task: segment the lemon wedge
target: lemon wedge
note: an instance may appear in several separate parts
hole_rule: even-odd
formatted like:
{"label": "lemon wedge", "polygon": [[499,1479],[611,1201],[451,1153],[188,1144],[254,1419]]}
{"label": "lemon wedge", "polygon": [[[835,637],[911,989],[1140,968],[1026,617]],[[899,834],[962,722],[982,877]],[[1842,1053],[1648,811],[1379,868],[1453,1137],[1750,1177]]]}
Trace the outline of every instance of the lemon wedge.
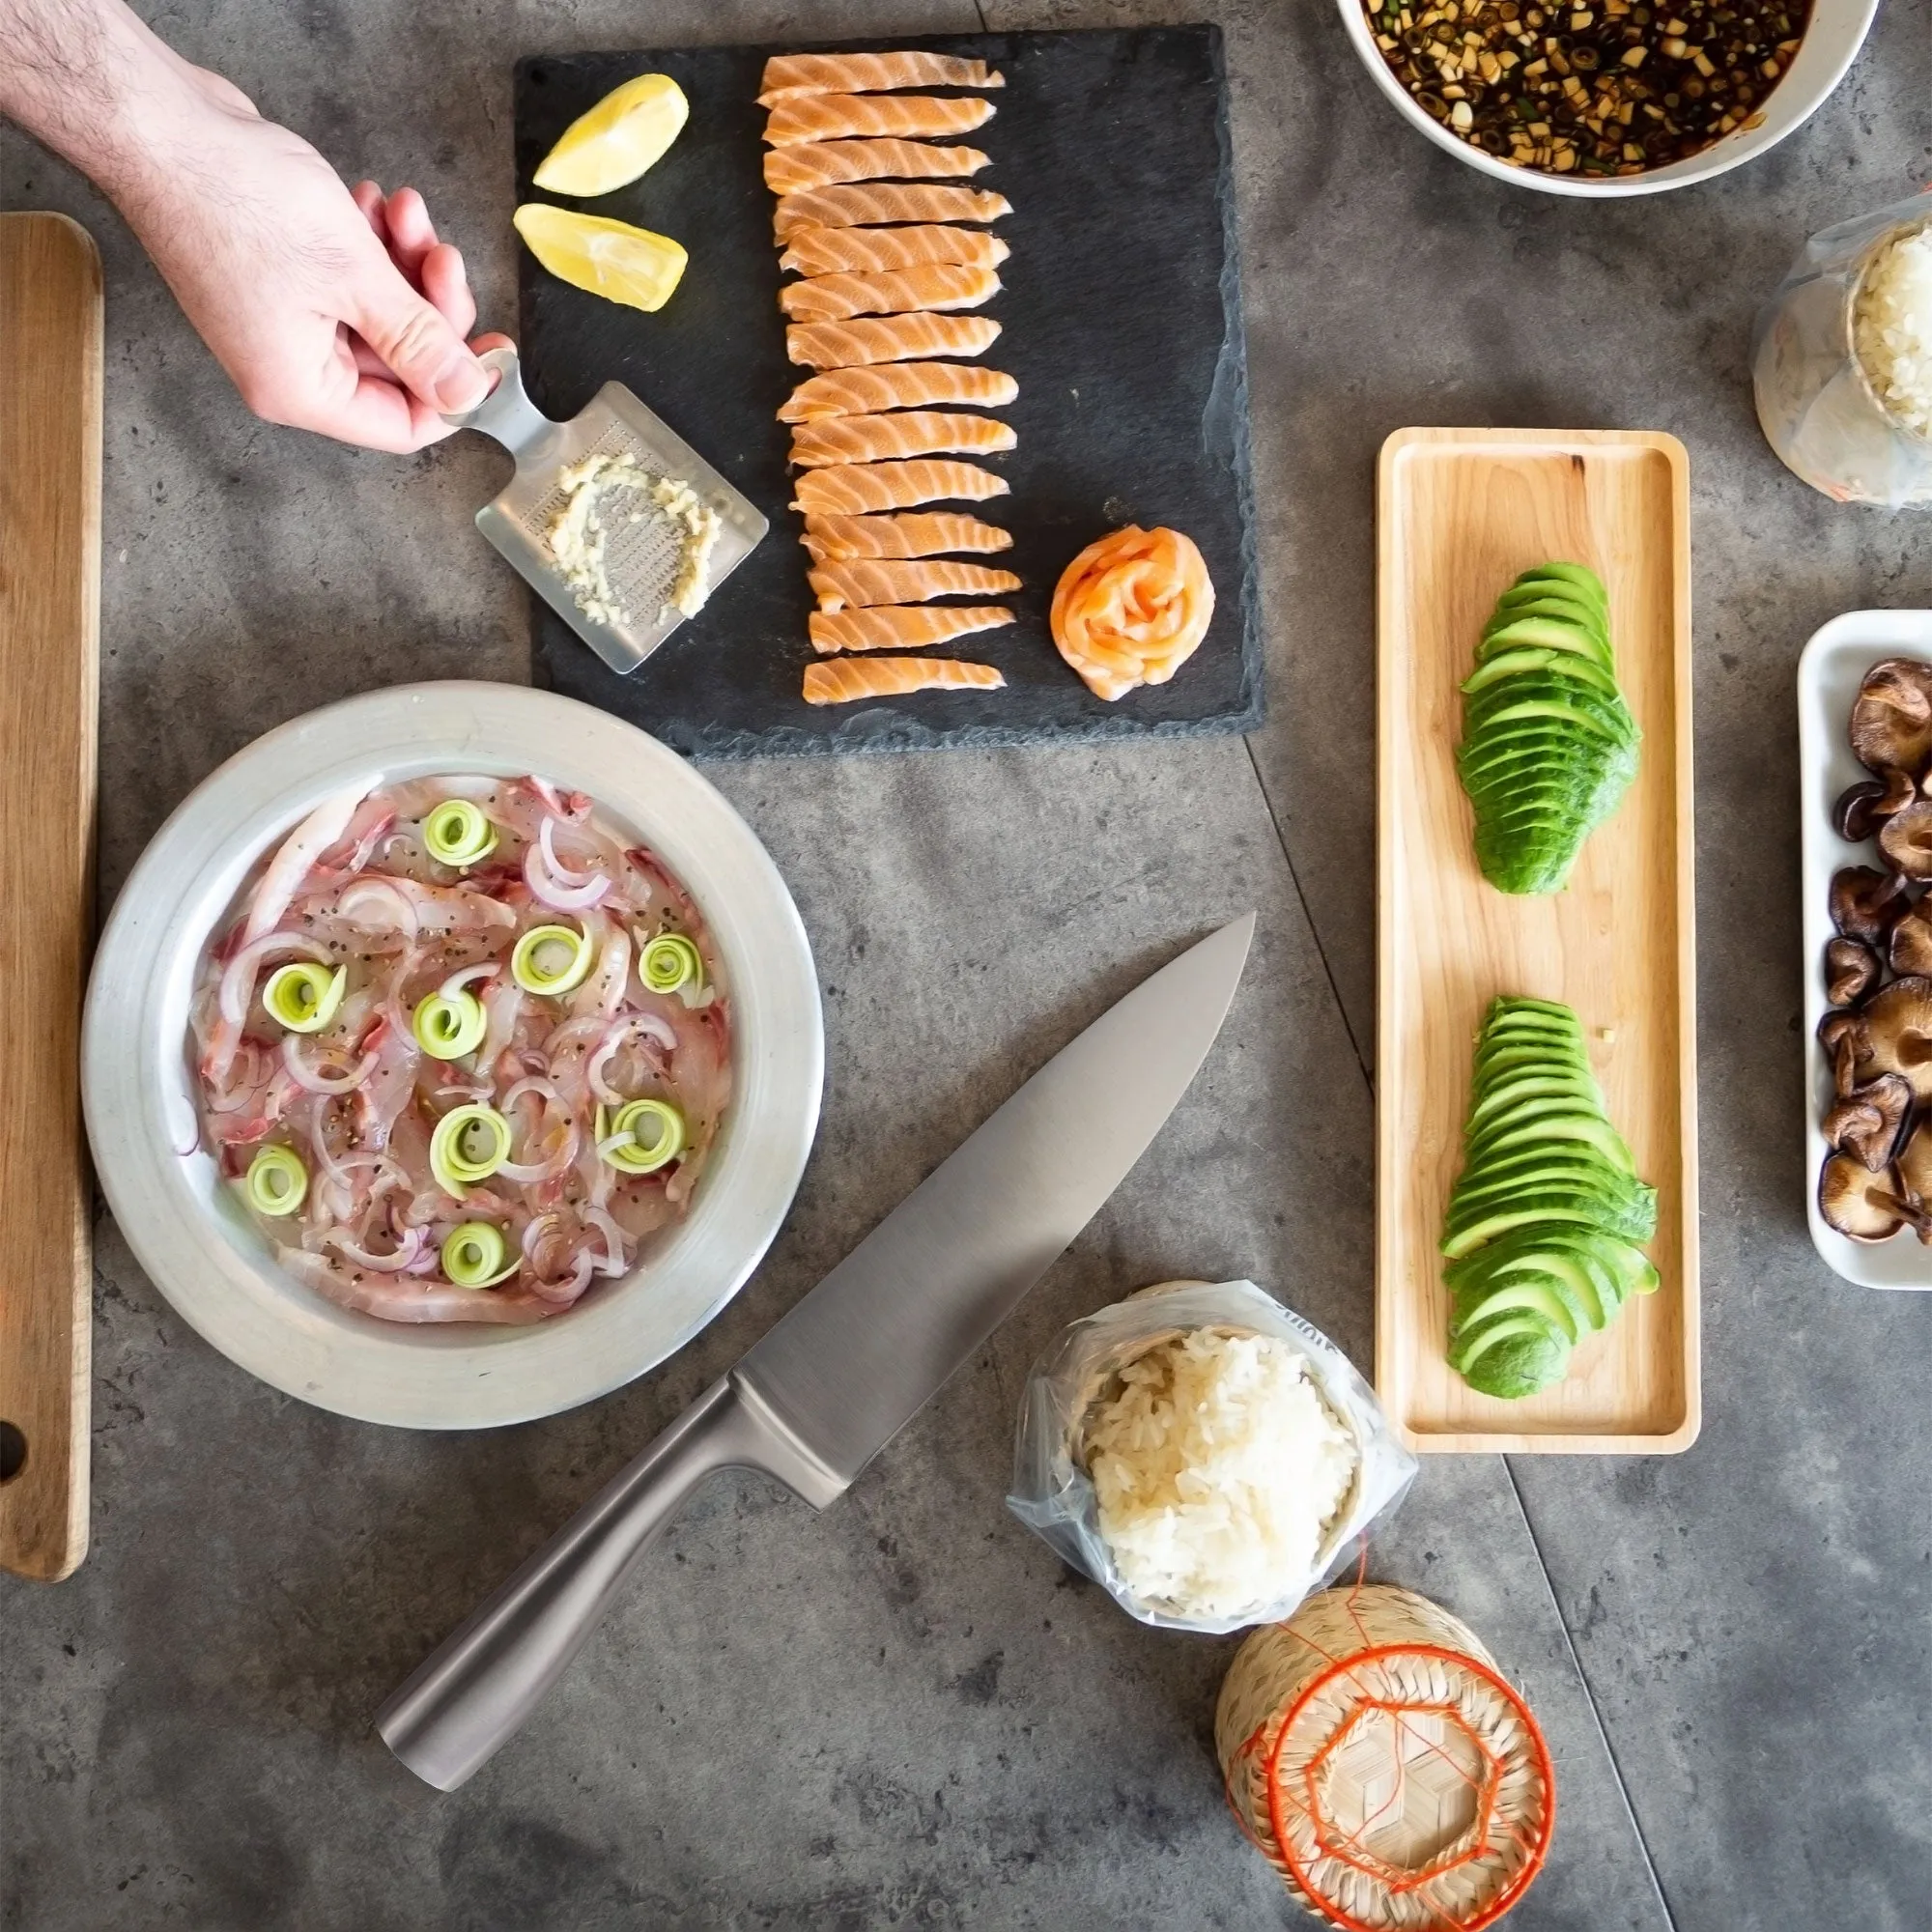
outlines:
{"label": "lemon wedge", "polygon": [[637,77],[612,92],[571,125],[533,174],[534,185],[545,190],[583,197],[606,194],[638,179],[665,154],[683,128],[690,112],[686,96],[670,76],[653,72]]}
{"label": "lemon wedge", "polygon": [[545,204],[524,204],[515,211],[514,225],[540,263],[554,275],[576,287],[617,302],[652,312],[662,307],[678,285],[688,260],[686,248],[669,238],[612,219],[579,213]]}

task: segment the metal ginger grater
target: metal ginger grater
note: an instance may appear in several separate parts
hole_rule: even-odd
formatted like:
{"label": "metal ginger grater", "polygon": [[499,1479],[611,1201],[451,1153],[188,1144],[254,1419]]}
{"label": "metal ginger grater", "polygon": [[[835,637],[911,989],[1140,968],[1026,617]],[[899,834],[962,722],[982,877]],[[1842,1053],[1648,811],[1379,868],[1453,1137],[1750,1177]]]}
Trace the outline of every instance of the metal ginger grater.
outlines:
{"label": "metal ginger grater", "polygon": [[683,544],[674,527],[661,515],[605,518],[605,570],[623,613],[609,623],[585,613],[549,550],[547,528],[566,498],[559,477],[567,468],[594,455],[631,456],[651,474],[685,483],[720,517],[721,528],[708,566],[707,598],[766,534],[770,525],[758,509],[620,383],[607,383],[583,411],[563,423],[550,420],[526,397],[515,349],[497,349],[479,358],[501,379],[478,408],[445,421],[488,435],[509,449],[517,463],[510,485],[476,514],[476,526],[546,601],[616,673],[634,671],[685,618],[668,600],[680,567]]}

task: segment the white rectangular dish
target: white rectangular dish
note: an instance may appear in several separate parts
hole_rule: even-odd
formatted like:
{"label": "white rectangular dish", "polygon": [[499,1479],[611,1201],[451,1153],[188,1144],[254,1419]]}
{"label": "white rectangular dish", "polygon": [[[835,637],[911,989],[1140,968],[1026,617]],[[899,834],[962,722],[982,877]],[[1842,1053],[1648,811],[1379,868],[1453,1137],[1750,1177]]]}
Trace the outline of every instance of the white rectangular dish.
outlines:
{"label": "white rectangular dish", "polygon": [[1932,1250],[1908,1231],[1878,1244],[1854,1241],[1825,1224],[1817,1201],[1817,1178],[1828,1152],[1819,1123],[1834,1098],[1832,1069],[1816,1034],[1827,1006],[1821,962],[1833,931],[1827,903],[1832,876],[1842,867],[1873,864],[1877,848],[1870,842],[1856,846],[1838,836],[1833,823],[1833,804],[1848,786],[1870,776],[1851,752],[1847,733],[1850,711],[1862,678],[1874,664],[1894,655],[1932,659],[1932,610],[1849,611],[1830,621],[1810,639],[1800,659],[1797,683],[1800,750],[1805,1066],[1805,1163],[1807,1218],[1814,1246],[1832,1270],[1854,1284],[1882,1289],[1932,1290]]}

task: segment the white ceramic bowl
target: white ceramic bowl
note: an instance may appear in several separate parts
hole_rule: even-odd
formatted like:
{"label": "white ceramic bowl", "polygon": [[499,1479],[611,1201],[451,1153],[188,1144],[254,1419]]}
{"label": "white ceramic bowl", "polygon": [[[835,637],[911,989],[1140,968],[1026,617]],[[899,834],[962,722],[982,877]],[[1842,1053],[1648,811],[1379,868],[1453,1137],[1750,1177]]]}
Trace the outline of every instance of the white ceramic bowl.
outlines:
{"label": "white ceramic bowl", "polygon": [[[161,828],[127,882],[100,940],[89,992],[82,1043],[83,1098],[96,1165],[108,1201],[133,1252],[177,1311],[221,1353],[286,1393],[351,1417],[415,1428],[472,1429],[545,1416],[607,1393],[661,1362],[711,1321],[761,1260],[790,1205],[816,1127],[823,1070],[822,1014],[808,940],[788,892],[761,844],[720,793],[675,753],[626,724],[561,696],[508,686],[465,682],[400,687],[337,703],[270,731],[205,780]],[[334,1306],[284,1274],[197,1143],[186,1037],[188,1006],[200,953],[253,863],[326,795],[346,786],[455,771],[510,776],[532,772],[595,798],[602,812],[658,851],[705,913],[732,997],[734,1095],[724,1128],[688,1217],[648,1245],[628,1276],[599,1285],[574,1309],[534,1326],[389,1323]]]}
{"label": "white ceramic bowl", "polygon": [[1814,0],[1812,17],[1797,55],[1762,108],[1760,125],[1739,129],[1688,159],[1640,175],[1597,179],[1552,175],[1508,165],[1453,134],[1413,99],[1377,46],[1360,0],[1338,0],[1346,33],[1375,84],[1407,122],[1436,145],[1481,172],[1514,185],[1557,195],[1603,198],[1655,193],[1716,177],[1764,153],[1804,123],[1835,89],[1861,47],[1877,13],[1878,0]]}

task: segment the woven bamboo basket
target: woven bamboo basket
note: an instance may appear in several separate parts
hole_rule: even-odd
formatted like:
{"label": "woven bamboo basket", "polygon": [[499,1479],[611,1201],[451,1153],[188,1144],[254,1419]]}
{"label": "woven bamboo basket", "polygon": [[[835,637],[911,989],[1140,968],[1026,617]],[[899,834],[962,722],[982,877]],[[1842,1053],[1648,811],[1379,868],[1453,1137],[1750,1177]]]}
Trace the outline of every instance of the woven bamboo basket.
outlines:
{"label": "woven bamboo basket", "polygon": [[1493,1923],[1519,1900],[1543,1864],[1554,1825],[1554,1783],[1548,1748],[1532,1715],[1475,1634],[1441,1607],[1401,1588],[1358,1585],[1317,1593],[1287,1622],[1259,1630],[1241,1646],[1224,1683],[1216,1710],[1215,1740],[1229,1801],[1240,1824],[1301,1903],[1350,1932],[1469,1932]]}

